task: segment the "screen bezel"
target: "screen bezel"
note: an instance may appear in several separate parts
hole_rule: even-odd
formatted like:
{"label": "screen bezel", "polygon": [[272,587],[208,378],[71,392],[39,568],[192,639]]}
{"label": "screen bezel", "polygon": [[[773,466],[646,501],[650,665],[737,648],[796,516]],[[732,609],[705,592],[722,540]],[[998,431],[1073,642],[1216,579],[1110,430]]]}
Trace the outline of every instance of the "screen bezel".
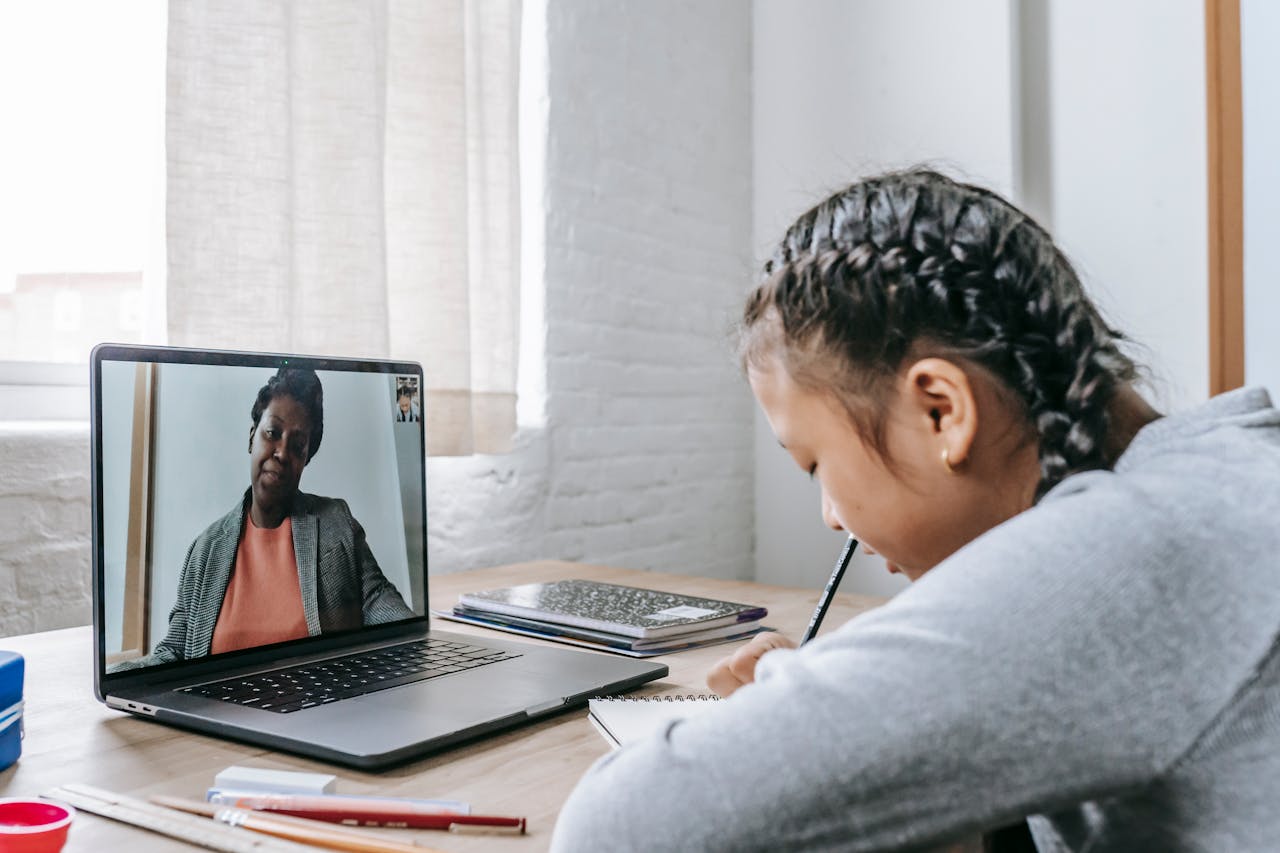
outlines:
{"label": "screen bezel", "polygon": [[423,388],[422,366],[414,362],[291,354],[113,344],[99,344],[90,355],[90,423],[93,614],[95,669],[95,692],[102,701],[110,687],[145,681],[163,681],[178,670],[198,672],[279,660],[285,657],[325,651],[327,647],[347,646],[355,635],[375,642],[408,629],[421,630],[429,624],[428,552],[425,427],[425,394],[420,401],[418,441],[423,463],[419,470],[422,505],[421,581],[423,616],[234,651],[190,660],[177,661],[116,673],[106,673],[105,618],[104,489],[102,479],[102,363],[109,360],[122,362],[269,368],[286,366],[323,370],[417,376],[419,388]]}

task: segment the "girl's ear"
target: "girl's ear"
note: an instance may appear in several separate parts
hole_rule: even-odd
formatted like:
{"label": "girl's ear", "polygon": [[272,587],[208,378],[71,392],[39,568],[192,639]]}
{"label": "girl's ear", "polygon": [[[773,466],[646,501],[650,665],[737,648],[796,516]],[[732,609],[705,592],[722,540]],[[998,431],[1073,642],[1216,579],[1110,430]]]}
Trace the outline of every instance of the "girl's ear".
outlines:
{"label": "girl's ear", "polygon": [[978,428],[978,409],[975,402],[974,389],[966,372],[954,362],[941,358],[932,357],[919,360],[909,367],[904,378],[904,395],[910,415],[934,444],[934,451],[941,463],[953,471],[961,466],[969,457]]}

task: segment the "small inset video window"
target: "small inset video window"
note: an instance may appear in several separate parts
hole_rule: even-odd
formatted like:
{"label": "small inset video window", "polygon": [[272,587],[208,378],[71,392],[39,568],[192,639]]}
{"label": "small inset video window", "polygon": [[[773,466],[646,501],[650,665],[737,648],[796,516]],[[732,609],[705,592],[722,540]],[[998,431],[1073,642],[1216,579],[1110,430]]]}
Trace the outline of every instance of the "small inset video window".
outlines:
{"label": "small inset video window", "polygon": [[395,383],[395,399],[392,411],[394,422],[419,422],[421,418],[421,406],[419,382],[419,376],[397,376]]}

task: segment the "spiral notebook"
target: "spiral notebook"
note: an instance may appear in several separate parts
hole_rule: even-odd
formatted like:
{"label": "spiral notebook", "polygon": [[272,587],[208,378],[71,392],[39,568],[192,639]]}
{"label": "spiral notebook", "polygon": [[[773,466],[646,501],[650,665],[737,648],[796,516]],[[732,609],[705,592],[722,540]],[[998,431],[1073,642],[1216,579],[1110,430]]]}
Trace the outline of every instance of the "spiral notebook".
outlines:
{"label": "spiral notebook", "polygon": [[685,695],[622,696],[597,697],[589,700],[589,720],[614,749],[662,731],[673,722],[703,713],[716,706],[719,696],[691,694]]}

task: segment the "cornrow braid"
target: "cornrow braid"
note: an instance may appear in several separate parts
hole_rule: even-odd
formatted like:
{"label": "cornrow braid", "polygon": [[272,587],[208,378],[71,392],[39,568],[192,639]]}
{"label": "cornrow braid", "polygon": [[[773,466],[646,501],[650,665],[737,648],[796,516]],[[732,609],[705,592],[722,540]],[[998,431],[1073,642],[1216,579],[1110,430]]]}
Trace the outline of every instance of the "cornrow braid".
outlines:
{"label": "cornrow braid", "polygon": [[1085,293],[1072,266],[1039,224],[994,193],[921,168],[860,181],[820,203],[792,225],[765,266],[766,279],[748,296],[741,327],[741,353],[745,365],[759,364],[768,353],[779,352],[794,380],[815,387],[835,387],[856,424],[883,453],[883,407],[865,404],[880,398],[909,355],[933,354],[977,363],[998,378],[1021,404],[1038,438],[1040,477],[1035,500],[1072,473],[1112,466],[1106,444],[1109,404],[1118,387],[1136,377],[1136,366],[1118,347],[1125,337],[1106,323]]}

